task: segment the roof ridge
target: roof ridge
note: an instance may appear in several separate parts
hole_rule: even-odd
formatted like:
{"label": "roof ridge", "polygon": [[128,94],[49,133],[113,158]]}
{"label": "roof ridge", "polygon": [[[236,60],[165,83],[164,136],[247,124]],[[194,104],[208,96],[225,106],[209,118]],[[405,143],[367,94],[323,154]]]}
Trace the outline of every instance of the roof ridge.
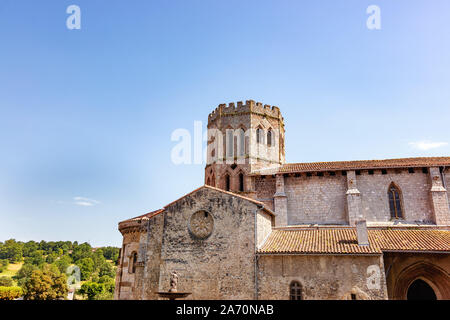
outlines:
{"label": "roof ridge", "polygon": [[287,165],[306,164],[312,164],[333,163],[339,163],[360,162],[376,162],[387,161],[408,160],[432,160],[430,159],[437,160],[449,160],[450,162],[450,157],[448,156],[443,156],[439,157],[414,157],[394,158],[376,159],[354,160],[346,160],[326,161],[322,161],[302,162],[286,163],[281,166],[283,166]]}
{"label": "roof ridge", "polygon": [[166,208],[178,201],[200,190],[201,189],[206,188],[217,191],[249,201],[259,205],[270,214],[273,216],[275,216],[274,212],[268,208],[266,206],[264,203],[251,198],[247,197],[228,191],[218,188],[207,185],[203,185],[184,195],[180,197],[166,205],[162,208],[142,215],[138,216],[119,222],[119,224],[127,222],[136,221],[143,218],[148,217],[150,218],[161,212],[166,210]]}

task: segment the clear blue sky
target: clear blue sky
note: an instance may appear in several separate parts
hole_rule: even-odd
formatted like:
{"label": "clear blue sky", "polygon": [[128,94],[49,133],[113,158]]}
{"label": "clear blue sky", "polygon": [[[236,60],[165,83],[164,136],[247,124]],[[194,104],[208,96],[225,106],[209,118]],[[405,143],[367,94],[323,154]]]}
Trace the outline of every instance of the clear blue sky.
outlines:
{"label": "clear blue sky", "polygon": [[[173,165],[170,153],[175,144],[169,137],[177,127],[192,130],[195,119],[206,122],[208,113],[220,103],[251,99],[280,107],[286,123],[286,154],[288,162],[302,162],[443,155],[450,155],[450,0],[418,1],[403,0],[242,1],[185,0],[181,1],[110,1],[74,0],[44,1],[0,0],[0,239],[89,241],[94,245],[121,245],[121,236],[117,229],[118,222],[159,208],[202,184],[204,165]],[[76,3],[81,9],[81,30],[66,29],[66,7]],[[373,3],[381,8],[381,30],[368,30],[366,8]]]}

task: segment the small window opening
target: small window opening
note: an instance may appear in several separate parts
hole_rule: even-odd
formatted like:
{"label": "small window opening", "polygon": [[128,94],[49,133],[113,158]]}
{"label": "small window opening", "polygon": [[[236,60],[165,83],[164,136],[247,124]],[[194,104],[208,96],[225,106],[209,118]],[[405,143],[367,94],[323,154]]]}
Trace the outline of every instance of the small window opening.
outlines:
{"label": "small window opening", "polygon": [[239,175],[239,191],[243,192],[244,190],[244,176],[241,172]]}

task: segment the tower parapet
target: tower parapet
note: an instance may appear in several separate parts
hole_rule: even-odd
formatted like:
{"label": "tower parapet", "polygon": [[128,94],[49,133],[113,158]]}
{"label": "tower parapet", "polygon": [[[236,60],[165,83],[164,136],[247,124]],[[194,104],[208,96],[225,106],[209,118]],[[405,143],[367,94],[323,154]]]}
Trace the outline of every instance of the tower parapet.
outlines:
{"label": "tower parapet", "polygon": [[276,106],[267,105],[267,104],[264,105],[260,102],[256,102],[253,100],[246,100],[245,105],[242,101],[238,101],[237,104],[233,102],[226,104],[219,104],[214,111],[211,112],[208,117],[208,123],[212,122],[219,117],[227,116],[231,116],[239,114],[251,113],[278,119],[282,119],[280,109]]}

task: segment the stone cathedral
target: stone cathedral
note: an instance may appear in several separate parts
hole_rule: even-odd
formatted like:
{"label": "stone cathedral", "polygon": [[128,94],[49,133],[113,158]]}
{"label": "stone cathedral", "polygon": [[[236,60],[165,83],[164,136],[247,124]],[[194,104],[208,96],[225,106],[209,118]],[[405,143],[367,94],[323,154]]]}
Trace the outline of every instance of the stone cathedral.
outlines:
{"label": "stone cathedral", "polygon": [[116,281],[115,299],[160,299],[157,293],[169,290],[170,275],[174,270],[179,275],[178,290],[192,293],[186,299],[282,299],[286,300],[329,299],[450,299],[450,210],[449,206],[450,178],[450,157],[437,157],[306,163],[285,163],[285,130],[280,108],[249,100],[242,102],[219,105],[208,117],[208,141],[204,185],[160,209],[120,222],[118,227],[123,239]]}

